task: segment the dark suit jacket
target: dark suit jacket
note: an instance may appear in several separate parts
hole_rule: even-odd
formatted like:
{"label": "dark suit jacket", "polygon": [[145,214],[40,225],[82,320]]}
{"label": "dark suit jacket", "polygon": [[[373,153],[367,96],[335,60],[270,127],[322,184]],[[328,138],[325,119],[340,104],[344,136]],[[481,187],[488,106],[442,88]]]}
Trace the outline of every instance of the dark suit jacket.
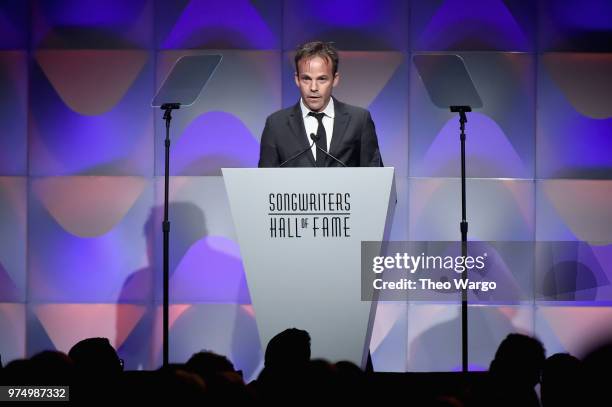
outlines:
{"label": "dark suit jacket", "polygon": [[[329,153],[337,158],[349,167],[382,167],[383,165],[374,124],[368,111],[364,109],[346,104],[333,99],[335,116],[333,127],[333,133]],[[291,157],[308,148],[309,144],[304,125],[299,101],[296,105],[279,111],[269,116],[266,121],[261,140],[260,151],[259,167],[277,167]],[[315,167],[315,158],[310,149],[300,156],[285,164],[286,167]],[[342,166],[330,157],[326,157],[325,167]]]}

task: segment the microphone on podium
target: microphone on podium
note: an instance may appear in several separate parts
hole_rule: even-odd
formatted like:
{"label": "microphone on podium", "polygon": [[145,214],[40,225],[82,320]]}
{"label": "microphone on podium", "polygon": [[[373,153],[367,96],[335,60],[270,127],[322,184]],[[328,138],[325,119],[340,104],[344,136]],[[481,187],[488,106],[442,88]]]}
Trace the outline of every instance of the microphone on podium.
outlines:
{"label": "microphone on podium", "polygon": [[313,142],[305,149],[301,151],[293,156],[289,158],[279,165],[279,168],[284,166],[286,164],[297,158],[311,149],[315,142],[313,139]]}
{"label": "microphone on podium", "polygon": [[[339,163],[344,167],[346,167],[346,165],[340,160],[323,149],[317,145],[316,144],[317,149],[321,151]],[[310,139],[314,141],[312,142],[315,143],[321,138],[313,133],[310,134]]]}

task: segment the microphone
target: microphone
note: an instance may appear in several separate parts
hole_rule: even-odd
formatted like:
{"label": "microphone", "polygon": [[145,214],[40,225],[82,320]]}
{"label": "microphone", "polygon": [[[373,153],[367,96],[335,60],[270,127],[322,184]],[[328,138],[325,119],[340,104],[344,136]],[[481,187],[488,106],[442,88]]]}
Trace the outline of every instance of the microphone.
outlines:
{"label": "microphone", "polygon": [[[344,167],[346,167],[346,165],[340,160],[323,149],[317,145],[316,144],[317,149],[321,151],[339,163]],[[313,143],[317,143],[315,142],[320,140],[319,139],[321,138],[313,133],[311,133],[310,136],[311,140],[313,140]]]}
{"label": "microphone", "polygon": [[282,167],[289,162],[297,158],[311,149],[315,142],[313,139],[313,141],[307,148],[300,152],[289,158],[279,165],[279,168]]}

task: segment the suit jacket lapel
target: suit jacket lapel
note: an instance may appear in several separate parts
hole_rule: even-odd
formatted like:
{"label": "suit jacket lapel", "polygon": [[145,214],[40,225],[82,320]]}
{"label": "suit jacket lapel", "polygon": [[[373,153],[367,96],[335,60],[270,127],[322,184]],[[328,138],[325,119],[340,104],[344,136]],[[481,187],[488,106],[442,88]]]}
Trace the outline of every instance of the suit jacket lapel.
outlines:
{"label": "suit jacket lapel", "polygon": [[[350,115],[345,111],[343,103],[333,99],[334,103],[334,115],[335,115],[333,127],[333,131],[331,143],[330,148],[330,154],[337,156],[337,151],[345,134],[348,125],[350,120]],[[328,157],[329,160],[334,161]]]}
{"label": "suit jacket lapel", "polygon": [[[300,151],[307,149],[309,145],[302,116],[302,113],[299,101],[294,107],[288,119],[289,125],[297,142],[300,147]],[[311,150],[305,153],[305,154],[309,159],[312,165],[315,166],[316,165],[314,157]]]}

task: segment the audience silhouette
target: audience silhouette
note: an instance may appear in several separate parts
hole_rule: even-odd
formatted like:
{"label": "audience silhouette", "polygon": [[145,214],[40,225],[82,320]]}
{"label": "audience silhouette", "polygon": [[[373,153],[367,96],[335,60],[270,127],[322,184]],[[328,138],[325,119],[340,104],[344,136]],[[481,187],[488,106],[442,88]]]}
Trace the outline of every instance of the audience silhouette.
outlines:
{"label": "audience silhouette", "polygon": [[74,345],[69,351],[68,355],[72,360],[79,374],[99,376],[107,377],[119,375],[123,369],[121,361],[114,349],[107,338],[95,337],[97,338],[88,338],[81,341]]}
{"label": "audience silhouette", "polygon": [[543,407],[549,407],[579,405],[580,397],[582,393],[582,365],[580,360],[570,354],[564,353],[557,353],[547,358],[544,364],[541,380],[541,399]]}
{"label": "audience silhouette", "polygon": [[540,341],[527,335],[514,333],[508,335],[500,344],[490,365],[487,379],[476,391],[474,404],[478,406],[506,406],[539,407],[540,403],[535,388],[540,381],[540,377],[545,360],[545,349]]}
{"label": "audience silhouette", "polygon": [[289,400],[297,395],[303,395],[303,381],[311,354],[310,341],[310,335],[306,331],[295,328],[290,328],[274,336],[267,345],[264,358],[264,368],[257,379],[249,384],[251,391],[264,402],[276,403]]}
{"label": "audience silhouette", "polygon": [[96,337],[82,340],[73,346],[69,351],[68,355],[74,363],[76,377],[74,389],[71,389],[70,396],[72,400],[82,401],[87,400],[91,400],[91,395],[96,394],[99,399],[106,401],[114,398],[117,396],[115,392],[109,390],[119,386],[123,369],[121,360],[107,338]]}
{"label": "audience silhouette", "polygon": [[[290,328],[273,337],[266,347],[264,367],[258,378],[246,386],[241,373],[227,357],[208,351],[195,352],[185,364],[171,364],[154,371],[123,371],[121,360],[107,338],[87,338],[74,345],[67,355],[58,351],[43,351],[27,359],[14,360],[0,368],[0,385],[55,385],[70,386],[70,399],[74,401],[102,401],[165,402],[191,405],[252,404],[256,403],[345,404],[353,402],[381,401],[381,388],[374,375],[368,375],[353,363],[345,361],[334,363],[320,359],[311,360],[311,338],[307,331]],[[607,394],[608,371],[612,365],[612,343],[606,343],[595,348],[582,360],[566,353],[557,353],[546,359],[544,346],[537,338],[515,333],[508,335],[500,344],[487,373],[469,373],[471,380],[460,381],[460,387],[441,382],[430,386],[435,392],[419,390],[419,380],[406,380],[407,388],[396,387],[405,399],[426,406],[470,407],[489,406],[553,407],[560,406],[597,405]],[[541,383],[541,403],[534,388]],[[463,373],[451,373],[466,378]],[[435,376],[431,376],[426,380],[435,380]]]}
{"label": "audience silhouette", "polygon": [[612,365],[612,338],[607,342],[595,346],[583,359],[584,378],[582,382],[584,386],[583,396],[585,396],[582,405],[589,406],[601,405],[602,400],[606,400],[609,396],[610,378],[610,372]]}
{"label": "audience silhouette", "polygon": [[240,405],[250,401],[251,397],[244,382],[241,371],[236,371],[231,361],[224,356],[219,355],[209,351],[203,351],[195,354],[187,361],[186,366],[187,370],[195,374],[199,377],[208,385],[209,391],[209,400],[214,404],[219,404],[223,402]]}

